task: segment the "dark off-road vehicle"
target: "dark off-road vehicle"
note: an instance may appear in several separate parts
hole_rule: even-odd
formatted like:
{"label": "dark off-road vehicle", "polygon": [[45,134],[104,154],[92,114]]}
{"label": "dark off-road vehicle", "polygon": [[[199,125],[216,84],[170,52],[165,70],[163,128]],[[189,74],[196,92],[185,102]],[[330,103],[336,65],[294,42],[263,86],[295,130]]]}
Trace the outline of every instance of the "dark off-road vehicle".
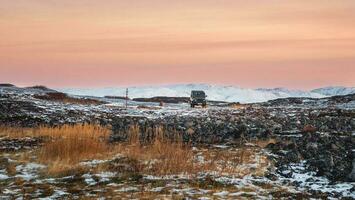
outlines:
{"label": "dark off-road vehicle", "polygon": [[190,104],[193,109],[196,105],[201,105],[202,107],[206,107],[207,104],[206,99],[207,96],[204,91],[200,91],[195,90],[191,91]]}

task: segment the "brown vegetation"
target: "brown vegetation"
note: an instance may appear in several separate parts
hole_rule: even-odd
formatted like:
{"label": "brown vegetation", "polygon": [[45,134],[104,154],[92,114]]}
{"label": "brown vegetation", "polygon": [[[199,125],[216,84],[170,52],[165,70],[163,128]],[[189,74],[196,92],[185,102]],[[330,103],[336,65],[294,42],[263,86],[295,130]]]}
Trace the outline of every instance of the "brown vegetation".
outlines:
{"label": "brown vegetation", "polygon": [[228,106],[229,107],[236,109],[243,109],[247,107],[245,104],[241,104],[238,102],[234,103],[229,103]]}
{"label": "brown vegetation", "polygon": [[37,135],[44,135],[49,136],[52,140],[43,145],[38,151],[38,161],[45,164],[48,166],[48,173],[51,174],[65,173],[66,171],[81,170],[78,164],[81,161],[89,159],[105,158],[112,155],[112,146],[107,143],[107,141],[110,131],[108,128],[93,125],[89,125],[78,125],[72,126],[66,125],[54,128],[42,127],[37,130]]}
{"label": "brown vegetation", "polygon": [[308,125],[310,124],[306,125],[305,125],[303,129],[303,132],[313,133],[317,131],[317,128],[312,125]]}
{"label": "brown vegetation", "polygon": [[191,172],[194,170],[193,155],[190,145],[182,143],[182,139],[178,133],[175,133],[176,137],[173,139],[169,138],[169,140],[165,135],[164,130],[160,127],[153,130],[154,137],[153,141],[150,141],[144,145],[142,145],[142,141],[140,140],[139,135],[141,134],[138,127],[133,126],[129,131],[130,138],[127,144],[120,145],[120,152],[130,158],[140,161],[148,161],[146,166],[143,166],[142,169],[146,173],[158,175],[174,174]]}
{"label": "brown vegetation", "polygon": [[80,104],[89,105],[96,105],[106,103],[98,100],[86,98],[77,98],[71,97],[64,93],[58,92],[50,92],[52,93],[42,94],[35,94],[33,97],[38,99],[50,101],[54,101],[66,103]]}
{"label": "brown vegetation", "polygon": [[[178,133],[173,133],[174,138],[167,138],[164,129],[160,127],[154,129],[153,131],[154,139],[148,143],[144,142],[145,145],[142,145],[142,140],[140,140],[140,132],[138,127],[132,127],[129,131],[130,137],[128,143],[119,145],[119,152],[133,160],[140,161],[137,163],[145,163],[144,166],[139,166],[140,173],[158,175],[181,174],[188,174],[192,175],[203,172],[232,173],[237,176],[243,176],[251,173],[260,175],[264,173],[268,164],[269,164],[266,157],[257,154],[258,149],[251,147],[244,147],[233,149],[223,149],[207,147],[200,147],[199,150],[194,150],[190,144],[183,143],[182,136]],[[255,164],[256,168],[246,168],[244,167],[249,164]]]}
{"label": "brown vegetation", "polygon": [[20,128],[16,127],[2,126],[0,124],[0,137],[13,138],[33,137],[34,137],[33,130],[34,129],[26,128]]}
{"label": "brown vegetation", "polygon": [[272,138],[267,138],[269,139],[259,139],[253,142],[256,144],[256,145],[262,148],[264,148],[268,145],[271,144],[275,144],[277,142],[276,139]]}
{"label": "brown vegetation", "polygon": [[9,127],[0,127],[0,134],[8,138],[12,138],[37,137],[46,138],[45,143],[40,148],[35,151],[38,162],[48,165],[48,173],[53,174],[57,174],[64,173],[64,171],[70,171],[79,169],[77,165],[80,161],[87,159],[104,158],[102,157],[112,156],[112,146],[107,142],[110,132],[109,128],[95,125],[83,124],[76,125],[65,125],[58,127],[19,128]]}
{"label": "brown vegetation", "polygon": [[59,127],[52,128],[42,127],[37,130],[38,135],[45,135],[49,136],[53,139],[44,145],[41,149],[39,156],[40,160],[44,162],[58,161],[66,161],[70,163],[75,163],[80,160],[86,158],[88,159],[97,154],[105,153],[110,150],[109,146],[106,141],[109,135],[109,129],[94,125],[89,125],[78,125],[72,126],[66,125]]}
{"label": "brown vegetation", "polygon": [[[168,175],[185,174],[194,175],[200,172],[226,173],[241,177],[247,174],[255,174],[260,175],[264,173],[269,163],[265,156],[259,155],[256,147],[225,148],[202,147],[193,148],[190,144],[183,143],[181,135],[177,132],[169,135],[174,135],[174,138],[168,137],[164,129],[160,127],[150,130],[153,137],[144,141],[140,135],[143,135],[137,126],[132,126],[128,132],[129,138],[127,142],[116,144],[111,144],[107,141],[110,134],[110,128],[85,124],[83,125],[66,125],[58,127],[41,127],[30,129],[11,128],[5,127],[0,128],[0,132],[7,132],[12,138],[17,137],[42,137],[47,138],[43,146],[35,151],[37,162],[47,165],[46,173],[55,176],[61,176],[86,171],[85,166],[80,165],[80,162],[92,159],[100,159],[110,161],[98,166],[98,170],[105,170],[126,173],[158,175]],[[114,155],[120,155],[117,159]]]}

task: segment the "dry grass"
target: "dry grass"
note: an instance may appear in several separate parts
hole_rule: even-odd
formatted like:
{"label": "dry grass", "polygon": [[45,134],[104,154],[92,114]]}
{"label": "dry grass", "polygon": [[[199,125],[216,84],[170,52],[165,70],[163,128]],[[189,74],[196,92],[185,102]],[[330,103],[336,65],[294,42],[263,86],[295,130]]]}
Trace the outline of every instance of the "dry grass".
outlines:
{"label": "dry grass", "polygon": [[38,131],[40,135],[46,135],[50,136],[53,140],[47,143],[41,148],[38,156],[42,162],[53,161],[59,160],[62,161],[66,161],[70,163],[75,163],[83,159],[87,159],[91,158],[97,154],[105,153],[110,150],[110,147],[105,143],[110,132],[106,129],[98,126],[90,125],[82,125],[68,126],[66,125],[61,127],[55,128],[40,128]]}
{"label": "dry grass", "polygon": [[[72,173],[79,173],[86,170],[79,163],[85,160],[96,159],[110,159],[119,154],[125,156],[127,159],[120,161],[124,164],[134,165],[134,173],[143,174],[162,175],[188,174],[193,175],[199,172],[211,172],[223,174],[231,174],[242,177],[247,174],[263,175],[269,163],[265,156],[259,155],[258,147],[247,147],[222,149],[218,148],[204,147],[198,147],[198,151],[194,150],[190,144],[184,143],[180,134],[176,132],[170,133],[168,138],[166,131],[160,127],[148,130],[143,134],[137,126],[132,126],[128,132],[129,138],[127,142],[114,145],[107,142],[108,138],[111,133],[110,128],[93,125],[83,124],[85,125],[66,125],[58,127],[43,127],[27,129],[0,127],[1,133],[6,133],[13,138],[16,137],[46,137],[47,139],[44,145],[35,151],[37,159],[37,161],[48,166],[46,173],[55,176],[59,176],[68,175]],[[114,168],[98,166],[96,170],[119,170]],[[264,146],[273,141],[259,141],[258,146]],[[146,138],[141,136],[148,135],[153,137]]]}
{"label": "dry grass", "polygon": [[[78,163],[83,160],[90,159],[97,159],[111,156],[114,151],[112,145],[108,144],[108,138],[111,132],[107,127],[102,127],[97,125],[81,124],[75,125],[65,125],[57,127],[20,128],[12,127],[0,127],[0,136],[10,138],[38,137],[45,138],[45,144],[35,151],[37,159],[37,161],[48,166],[47,171],[50,174],[65,174],[75,170],[80,170]],[[24,157],[23,160],[27,160],[26,157],[31,157],[31,154],[23,153]]]}
{"label": "dry grass", "polygon": [[18,138],[31,137],[35,137],[34,133],[34,129],[28,128],[8,127],[10,126],[0,126],[0,137],[13,138]]}
{"label": "dry grass", "polygon": [[[119,152],[124,155],[132,159],[145,163],[147,165],[138,167],[143,174],[163,175],[176,174],[196,174],[199,172],[209,172],[239,175],[240,177],[251,173],[259,175],[264,173],[269,163],[265,156],[258,155],[259,148],[244,147],[236,149],[224,149],[202,148],[197,152],[193,151],[190,144],[183,143],[182,138],[179,133],[174,133],[175,138],[167,138],[164,130],[160,127],[153,130],[154,139],[147,144],[143,145],[141,140],[139,139],[141,134],[138,127],[132,127],[129,131],[130,137],[128,143],[119,145]],[[199,158],[203,158],[203,160],[199,162]]]}
{"label": "dry grass", "polygon": [[245,104],[235,103],[231,103],[228,105],[230,108],[237,109],[243,109],[247,107]]}
{"label": "dry grass", "polygon": [[35,129],[35,135],[44,136],[49,136],[54,139],[65,138],[73,140],[83,139],[83,138],[102,141],[108,138],[111,132],[109,128],[100,126],[99,125],[85,124],[77,124],[75,125],[65,125],[57,127],[40,127],[37,129]]}
{"label": "dry grass", "polygon": [[108,137],[111,133],[109,129],[105,127],[97,126],[99,125],[81,124],[75,125],[64,125],[56,127],[50,127],[42,126],[35,128],[10,127],[8,126],[0,126],[0,136],[10,138],[38,137],[49,137],[53,139],[66,138],[73,138],[77,136],[81,137],[90,138],[103,139]]}
{"label": "dry grass", "polygon": [[56,177],[64,177],[74,175],[79,175],[83,174],[89,170],[86,167],[78,165],[79,164],[71,164],[67,162],[58,160],[48,164],[46,169],[42,171],[45,176]]}
{"label": "dry grass", "polygon": [[73,125],[75,126],[66,125],[54,128],[42,127],[36,130],[36,135],[49,136],[52,140],[46,143],[39,149],[37,154],[39,162],[46,164],[48,167],[48,173],[59,173],[63,171],[67,171],[73,168],[76,168],[78,163],[83,160],[90,159],[94,159],[112,156],[112,146],[106,142],[111,131],[107,128],[93,125],[83,124],[85,125]]}
{"label": "dry grass", "polygon": [[145,173],[160,175],[192,172],[194,168],[193,159],[193,153],[191,149],[190,145],[182,143],[182,139],[178,133],[173,133],[176,137],[172,139],[165,136],[164,130],[160,127],[153,130],[154,139],[148,143],[142,146],[142,142],[139,138],[140,134],[141,134],[138,127],[132,127],[129,131],[130,138],[127,144],[120,145],[120,152],[125,155],[133,159],[141,161],[146,162],[148,166],[144,169]]}

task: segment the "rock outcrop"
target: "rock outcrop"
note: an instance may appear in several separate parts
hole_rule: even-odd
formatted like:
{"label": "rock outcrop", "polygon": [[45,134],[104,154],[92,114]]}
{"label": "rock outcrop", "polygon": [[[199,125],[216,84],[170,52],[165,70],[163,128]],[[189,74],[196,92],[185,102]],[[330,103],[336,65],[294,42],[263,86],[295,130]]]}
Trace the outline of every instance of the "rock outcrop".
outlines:
{"label": "rock outcrop", "polygon": [[297,138],[287,141],[281,141],[275,144],[271,144],[266,147],[274,153],[281,157],[277,160],[276,167],[286,167],[292,163],[297,163],[305,159],[309,170],[316,171],[318,176],[324,176],[333,181],[354,181],[354,174],[353,170],[354,154],[353,150],[355,147],[355,139],[351,136],[343,136],[341,137],[334,135],[315,133],[302,133],[302,137]]}

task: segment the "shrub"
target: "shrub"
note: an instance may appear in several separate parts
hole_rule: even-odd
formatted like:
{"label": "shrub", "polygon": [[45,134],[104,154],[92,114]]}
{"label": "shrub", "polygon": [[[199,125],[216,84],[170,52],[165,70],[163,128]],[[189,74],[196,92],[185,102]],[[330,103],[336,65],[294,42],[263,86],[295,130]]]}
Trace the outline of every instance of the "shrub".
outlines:
{"label": "shrub", "polygon": [[66,103],[82,104],[86,105],[87,104],[91,104],[96,105],[106,103],[98,100],[86,98],[79,98],[71,97],[64,93],[58,92],[49,92],[51,93],[41,94],[35,94],[33,97],[37,99],[45,100],[50,101],[54,101]]}
{"label": "shrub", "polygon": [[68,163],[76,163],[81,160],[88,159],[100,154],[105,153],[110,150],[110,146],[106,142],[110,132],[107,128],[100,127],[100,126],[84,124],[85,125],[73,125],[75,126],[65,125],[60,127],[50,128],[46,127],[42,127],[37,130],[39,135],[46,135],[53,139],[44,145],[40,150],[39,155],[39,159],[43,162],[61,161],[65,161]]}

